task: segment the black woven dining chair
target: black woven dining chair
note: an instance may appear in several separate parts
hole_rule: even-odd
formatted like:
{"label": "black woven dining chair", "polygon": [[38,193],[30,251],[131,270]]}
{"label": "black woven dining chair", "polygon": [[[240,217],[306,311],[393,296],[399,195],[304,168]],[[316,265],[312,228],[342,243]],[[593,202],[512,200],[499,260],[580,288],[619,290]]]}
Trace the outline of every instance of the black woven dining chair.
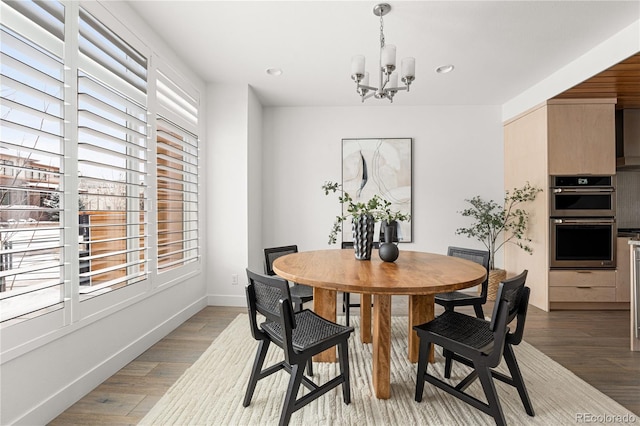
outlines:
{"label": "black woven dining chair", "polygon": [[[288,254],[297,253],[298,251],[297,245],[290,245],[286,246],[264,248],[265,264],[265,273],[270,276],[276,275],[273,269],[273,262],[280,257]],[[303,310],[303,304],[313,300],[313,288],[304,284],[293,283],[290,290],[292,301],[297,312]]]}
{"label": "black woven dining chair", "polygon": [[[497,425],[504,425],[506,422],[493,379],[497,379],[516,388],[528,415],[535,416],[534,411],[512,347],[522,341],[530,291],[525,285],[527,269],[517,276],[500,283],[491,321],[477,318],[454,311],[446,311],[431,321],[413,327],[420,339],[420,344],[416,383],[415,399],[418,403],[422,400],[425,380],[430,383],[493,417]],[[434,343],[453,353],[453,359],[472,368],[471,373],[454,386],[427,372],[430,349]],[[483,402],[465,391],[472,382],[479,378],[487,401]],[[499,365],[503,356],[511,376],[492,370]],[[517,317],[516,329],[512,333],[507,325]]]}
{"label": "black woven dining chair", "polygon": [[[271,276],[276,275],[273,269],[273,262],[280,257],[288,254],[297,253],[298,251],[297,245],[290,245],[286,246],[264,248],[265,262],[265,274]],[[313,288],[309,286],[296,283],[293,283],[290,287],[291,300],[294,306],[294,309],[299,312],[303,310],[303,304],[313,300]],[[307,373],[309,376],[313,376],[313,364],[310,358],[307,367]]]}
{"label": "black woven dining chair", "polygon": [[484,319],[484,314],[482,306],[486,303],[487,299],[489,275],[489,269],[490,253],[487,251],[449,246],[447,255],[472,261],[484,266],[487,272],[486,278],[481,284],[481,290],[479,295],[469,293],[460,291],[454,291],[435,295],[435,303],[441,305],[447,310],[454,310],[455,307],[468,306],[473,306],[475,313],[478,318]]}
{"label": "black woven dining chair", "polygon": [[[354,329],[326,320],[308,309],[298,312],[293,312],[289,286],[286,280],[257,274],[247,269],[248,284],[246,288],[251,334],[259,343],[250,378],[243,402],[244,408],[249,406],[258,381],[282,369],[291,374],[279,423],[282,426],[289,424],[292,413],[341,384],[344,404],[350,404],[350,393],[348,340]],[[313,356],[337,345],[340,374],[331,380],[319,386],[303,375],[305,366]],[[284,360],[263,370],[263,366],[269,346],[272,342],[284,350]],[[297,395],[301,384],[308,388],[310,392],[297,399]],[[258,314],[262,315],[267,319],[258,326]]]}
{"label": "black woven dining chair", "polygon": [[[490,254],[488,251],[449,246],[447,255],[472,261],[483,266],[487,272],[487,276],[481,284],[481,290],[479,295],[472,294],[460,291],[455,291],[436,294],[434,299],[435,303],[444,307],[446,311],[453,311],[456,307],[469,306],[473,306],[477,318],[484,319],[483,305],[486,303],[488,291]],[[443,348],[443,355],[445,358],[445,365],[444,374],[445,378],[449,378],[451,373],[453,354],[447,350]]]}

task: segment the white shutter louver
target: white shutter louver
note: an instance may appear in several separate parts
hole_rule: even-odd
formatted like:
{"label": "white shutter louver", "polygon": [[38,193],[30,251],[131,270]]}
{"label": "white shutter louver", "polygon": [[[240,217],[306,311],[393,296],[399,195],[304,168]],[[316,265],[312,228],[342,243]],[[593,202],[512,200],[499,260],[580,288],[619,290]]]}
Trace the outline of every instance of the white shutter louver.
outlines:
{"label": "white shutter louver", "polygon": [[86,297],[99,294],[108,289],[116,289],[145,279],[147,274],[147,182],[147,130],[146,89],[146,59],[123,40],[84,10],[80,9],[80,56],[78,76],[78,148],[79,190],[82,207],[81,216],[82,229],[88,251],[83,259],[91,264],[89,270],[81,274],[82,285],[80,291]]}
{"label": "white shutter louver", "polygon": [[2,149],[0,153],[0,321],[4,323],[28,318],[63,306],[63,226],[60,221],[62,170],[64,136],[64,66],[61,58],[64,39],[64,6],[58,2],[2,2],[2,14],[11,16],[10,27],[3,23],[1,29],[1,133]]}
{"label": "white shutter louver", "polygon": [[158,272],[161,273],[198,260],[199,256],[198,221],[198,139],[197,135],[198,113],[198,100],[196,96],[188,93],[177,82],[179,77],[172,78],[158,69],[156,82],[158,103],[157,132],[157,162]]}
{"label": "white shutter louver", "polygon": [[158,271],[162,272],[197,260],[199,256],[197,202],[198,191],[197,158],[197,137],[161,117],[157,121],[157,176],[158,250]]}

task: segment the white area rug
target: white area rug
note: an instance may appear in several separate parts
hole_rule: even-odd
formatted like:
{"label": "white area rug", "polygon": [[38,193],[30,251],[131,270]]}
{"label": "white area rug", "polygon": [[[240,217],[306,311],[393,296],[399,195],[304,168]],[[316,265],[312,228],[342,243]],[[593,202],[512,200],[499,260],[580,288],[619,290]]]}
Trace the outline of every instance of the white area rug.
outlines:
{"label": "white area rug", "polygon": [[[141,421],[142,425],[276,425],[279,419],[289,376],[284,370],[259,381],[250,406],[243,409],[242,402],[258,343],[251,337],[247,314],[239,314],[206,351],[176,382]],[[337,387],[292,415],[291,425],[495,425],[491,417],[426,383],[422,403],[414,402],[416,366],[407,360],[407,317],[392,317],[393,332],[391,376],[391,399],[379,400],[372,396],[372,371],[371,344],[361,344],[357,328],[350,340],[351,404],[346,406],[342,400],[341,387]],[[500,400],[509,425],[558,425],[582,423],[596,424],[607,423],[640,422],[637,416],[525,342],[514,348],[536,413],[536,417],[528,417],[515,389],[496,380]],[[314,363],[314,382],[324,383],[337,375],[338,364]],[[282,351],[272,343],[265,366],[272,365],[282,359]],[[459,364],[454,364],[452,376],[459,380],[468,370]],[[477,381],[467,390],[485,401],[480,385]],[[438,353],[435,362],[430,368],[442,373],[443,359]],[[351,322],[358,328],[360,318],[354,317]]]}

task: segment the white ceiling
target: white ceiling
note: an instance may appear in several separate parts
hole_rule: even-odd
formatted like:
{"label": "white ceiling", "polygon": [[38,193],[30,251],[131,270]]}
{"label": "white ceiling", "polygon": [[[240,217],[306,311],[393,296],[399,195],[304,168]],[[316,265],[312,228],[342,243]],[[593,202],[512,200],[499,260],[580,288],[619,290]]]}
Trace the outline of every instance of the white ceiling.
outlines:
{"label": "white ceiling", "polygon": [[[418,1],[390,2],[392,10],[384,19],[386,43],[397,45],[398,60],[406,55],[416,57],[416,78],[410,93],[399,92],[393,103],[399,105],[501,105],[640,18],[640,1],[565,1]],[[374,1],[149,1],[130,1],[130,4],[205,82],[250,84],[264,106],[347,106],[361,103],[350,75],[351,56],[364,53],[373,84],[374,65],[378,60],[379,36],[379,18],[373,14]],[[456,69],[446,76],[435,73],[435,67],[453,63]],[[271,67],[281,67],[284,73],[278,77],[268,76],[264,70]],[[365,103],[387,105],[388,101],[370,99]]]}

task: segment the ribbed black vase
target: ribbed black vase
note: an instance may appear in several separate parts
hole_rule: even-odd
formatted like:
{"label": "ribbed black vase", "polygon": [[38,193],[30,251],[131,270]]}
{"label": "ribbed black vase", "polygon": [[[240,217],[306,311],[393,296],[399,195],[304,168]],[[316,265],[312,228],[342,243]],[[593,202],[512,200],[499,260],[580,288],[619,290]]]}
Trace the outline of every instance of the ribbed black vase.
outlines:
{"label": "ribbed black vase", "polygon": [[352,229],[354,244],[355,259],[359,260],[370,260],[373,245],[373,241],[375,220],[372,215],[362,215],[352,221]]}

